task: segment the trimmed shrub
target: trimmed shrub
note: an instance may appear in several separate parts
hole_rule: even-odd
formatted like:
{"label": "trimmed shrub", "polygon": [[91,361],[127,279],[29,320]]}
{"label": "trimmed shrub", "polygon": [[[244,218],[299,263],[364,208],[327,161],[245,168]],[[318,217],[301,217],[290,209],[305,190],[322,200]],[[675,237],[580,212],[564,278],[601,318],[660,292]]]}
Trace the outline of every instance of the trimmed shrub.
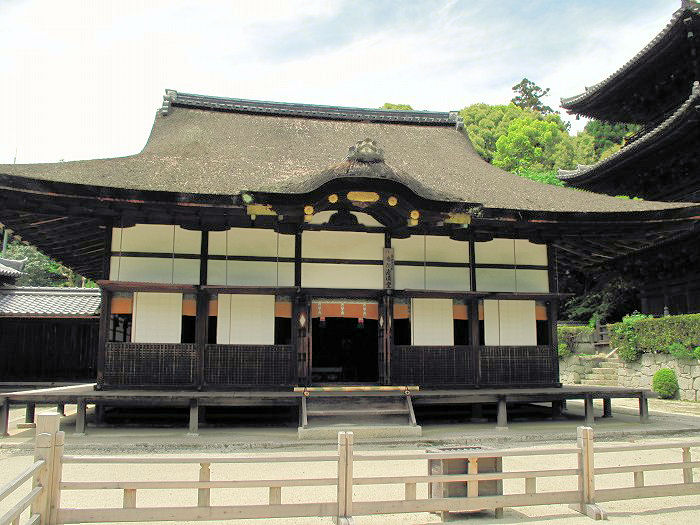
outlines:
{"label": "trimmed shrub", "polygon": [[693,351],[693,357],[700,360],[700,346],[696,347],[695,348]]}
{"label": "trimmed shrub", "polygon": [[[560,359],[575,353],[576,342],[588,338],[589,340],[593,333],[593,328],[586,326],[574,326],[560,325],[557,327],[558,339],[558,352]],[[563,348],[564,345],[566,349]]]}
{"label": "trimmed shrub", "polygon": [[688,349],[695,347],[700,343],[700,314],[690,314],[655,318],[639,314],[624,317],[622,322],[609,325],[609,329],[612,347],[618,349],[618,354],[621,359],[627,361],[635,361],[644,353],[670,353],[670,346],[676,343]]}
{"label": "trimmed shrub", "polygon": [[558,344],[558,355],[560,359],[566,357],[570,356],[572,353],[567,343],[565,342],[561,342],[559,343]]}
{"label": "trimmed shrub", "polygon": [[675,396],[679,389],[677,378],[674,370],[667,368],[661,368],[653,375],[652,387],[653,391],[659,394],[659,397],[663,399],[671,399]]}
{"label": "trimmed shrub", "polygon": [[668,353],[678,359],[693,359],[693,349],[680,343],[676,342],[668,346]]}

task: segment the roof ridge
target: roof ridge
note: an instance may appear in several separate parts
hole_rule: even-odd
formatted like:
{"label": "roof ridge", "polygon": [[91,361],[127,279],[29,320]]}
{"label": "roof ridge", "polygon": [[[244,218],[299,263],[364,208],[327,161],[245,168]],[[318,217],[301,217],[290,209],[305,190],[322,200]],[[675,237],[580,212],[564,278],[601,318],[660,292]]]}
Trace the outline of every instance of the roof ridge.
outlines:
{"label": "roof ridge", "polygon": [[29,286],[23,286],[10,285],[0,287],[0,294],[10,292],[17,294],[37,294],[51,292],[55,295],[78,295],[82,294],[87,295],[99,295],[102,291],[98,288],[65,287]]}
{"label": "roof ridge", "polygon": [[700,15],[700,3],[694,0],[691,3],[687,0],[682,0],[681,7],[674,12],[670,20],[658,34],[653,39],[628,61],[607,77],[595,84],[585,87],[585,91],[576,95],[569,97],[560,97],[560,106],[568,110],[570,106],[580,101],[586,97],[598,91],[623,73],[630,69],[635,65],[654,47],[668,34],[672,27],[676,24],[683,14],[689,11]]}
{"label": "roof ridge", "polygon": [[179,92],[175,90],[166,89],[160,113],[167,116],[173,106],[189,107],[203,109],[284,116],[293,116],[324,119],[365,121],[391,123],[408,123],[434,125],[448,125],[461,127],[462,121],[458,111],[401,110],[364,108],[356,107],[268,101],[222,97]]}
{"label": "roof ridge", "polygon": [[626,155],[630,152],[651,141],[651,139],[667,128],[674,122],[683,115],[686,111],[696,100],[700,100],[700,82],[696,80],[693,84],[690,95],[670,116],[629,145],[623,147],[609,156],[590,165],[577,165],[576,169],[572,170],[558,170],[557,176],[560,180],[569,181],[584,175],[592,170],[612,162],[619,157]]}

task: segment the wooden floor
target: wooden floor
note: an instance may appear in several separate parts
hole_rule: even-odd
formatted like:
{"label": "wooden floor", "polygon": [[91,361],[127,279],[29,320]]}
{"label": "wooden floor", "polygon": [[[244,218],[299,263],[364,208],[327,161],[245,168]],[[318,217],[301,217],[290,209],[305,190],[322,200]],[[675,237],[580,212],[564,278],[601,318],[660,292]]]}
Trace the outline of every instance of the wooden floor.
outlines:
{"label": "wooden floor", "polygon": [[638,398],[641,421],[648,420],[648,390],[616,387],[566,385],[559,387],[480,389],[461,390],[457,389],[415,389],[340,391],[308,391],[291,389],[283,391],[188,391],[166,390],[94,390],[95,383],[77,385],[23,390],[0,393],[0,436],[7,434],[10,405],[27,405],[27,423],[33,422],[35,404],[54,404],[60,407],[67,404],[77,404],[76,433],[85,433],[86,405],[93,404],[99,407],[110,406],[190,407],[190,432],[197,433],[198,407],[217,406],[243,407],[248,406],[299,406],[303,397],[404,397],[409,395],[413,405],[465,405],[494,403],[498,405],[498,426],[505,426],[507,419],[507,405],[513,403],[551,402],[554,411],[560,412],[566,400],[580,399],[584,401],[587,422],[593,423],[593,399],[604,399],[604,412],[611,415],[610,400],[616,398]]}

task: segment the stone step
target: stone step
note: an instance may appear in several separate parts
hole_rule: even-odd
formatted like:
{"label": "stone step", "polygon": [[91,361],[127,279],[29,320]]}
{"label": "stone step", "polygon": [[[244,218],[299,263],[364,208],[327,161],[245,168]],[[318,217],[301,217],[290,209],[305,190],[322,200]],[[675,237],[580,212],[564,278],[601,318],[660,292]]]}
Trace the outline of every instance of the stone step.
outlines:
{"label": "stone step", "polygon": [[590,373],[585,375],[585,379],[594,380],[612,381],[616,381],[618,379],[617,374],[604,374]]}
{"label": "stone step", "polygon": [[617,374],[618,372],[618,367],[604,366],[606,367],[597,367],[593,369],[594,372],[607,373],[612,373]]}
{"label": "stone step", "polygon": [[618,382],[615,380],[598,380],[586,379],[582,379],[581,382],[582,385],[599,386],[618,386]]}

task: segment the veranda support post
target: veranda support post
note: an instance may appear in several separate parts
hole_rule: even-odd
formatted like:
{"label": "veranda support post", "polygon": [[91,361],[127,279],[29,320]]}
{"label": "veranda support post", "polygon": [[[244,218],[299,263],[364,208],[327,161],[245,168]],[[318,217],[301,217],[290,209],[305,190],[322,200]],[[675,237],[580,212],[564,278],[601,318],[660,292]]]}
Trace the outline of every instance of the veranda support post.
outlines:
{"label": "veranda support post", "polygon": [[607,513],[595,504],[595,481],[594,458],[594,437],[592,427],[577,427],[577,445],[579,449],[578,458],[578,489],[581,499],[581,503],[569,505],[571,508],[595,520],[600,520],[607,519]]}

